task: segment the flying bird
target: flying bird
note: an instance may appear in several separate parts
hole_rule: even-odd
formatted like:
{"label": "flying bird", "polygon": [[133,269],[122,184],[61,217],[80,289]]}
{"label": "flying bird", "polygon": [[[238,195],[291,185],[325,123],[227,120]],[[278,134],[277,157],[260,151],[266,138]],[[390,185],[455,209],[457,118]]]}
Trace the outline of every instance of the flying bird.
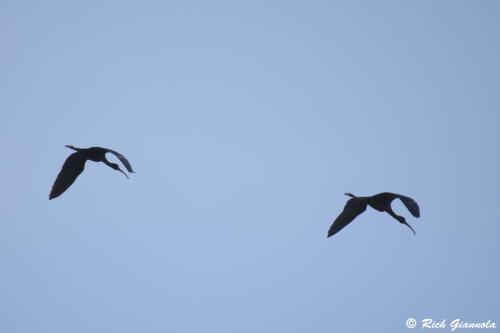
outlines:
{"label": "flying bird", "polygon": [[102,162],[104,163],[113,169],[121,172],[128,178],[127,174],[122,170],[120,168],[117,164],[109,162],[106,158],[106,153],[113,153],[123,164],[129,173],[135,173],[127,159],[121,154],[110,149],[98,147],[82,148],[77,148],[71,145],[66,145],[66,147],[76,151],[69,156],[64,163],[53,185],[49,196],[49,200],[56,198],[66,191],[74,182],[79,175],[83,172],[86,161],[89,160],[96,162]]}
{"label": "flying bird", "polygon": [[391,207],[391,204],[394,199],[400,199],[414,217],[420,217],[420,212],[418,204],[411,198],[403,195],[387,192],[383,192],[370,197],[357,197],[350,193],[344,193],[351,198],[347,202],[341,214],[336,219],[328,231],[328,237],[332,236],[341,230],[358,216],[366,210],[367,206],[369,206],[381,212],[386,212],[402,224],[406,225],[408,227],[415,233],[414,229],[407,223],[405,218],[394,213]]}

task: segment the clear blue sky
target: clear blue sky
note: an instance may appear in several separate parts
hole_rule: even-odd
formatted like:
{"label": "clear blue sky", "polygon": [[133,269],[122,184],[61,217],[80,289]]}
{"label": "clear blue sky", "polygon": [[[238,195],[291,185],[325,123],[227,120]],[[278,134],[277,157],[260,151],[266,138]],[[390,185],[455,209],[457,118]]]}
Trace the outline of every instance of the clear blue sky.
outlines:
{"label": "clear blue sky", "polygon": [[[0,332],[159,332],[404,332],[407,317],[499,322],[500,298],[498,256],[500,252],[499,155],[500,95],[500,4],[496,1],[136,1],[2,1],[0,5],[0,139],[3,144],[0,237]],[[389,190],[410,195],[420,203],[422,218],[416,221],[398,201],[394,206],[416,230],[417,236],[387,215],[369,210],[333,238],[326,239],[327,229],[346,203],[346,190],[362,196]],[[72,187],[59,198],[48,202],[49,190],[66,157],[71,153],[64,145],[109,147],[124,154],[137,172],[129,179],[101,164],[90,163]]]}

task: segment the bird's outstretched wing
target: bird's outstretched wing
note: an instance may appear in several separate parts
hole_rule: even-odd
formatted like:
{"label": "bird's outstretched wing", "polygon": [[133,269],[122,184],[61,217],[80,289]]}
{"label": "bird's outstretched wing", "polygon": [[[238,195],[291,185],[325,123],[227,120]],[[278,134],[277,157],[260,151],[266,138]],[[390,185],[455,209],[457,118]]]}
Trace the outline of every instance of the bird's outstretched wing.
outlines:
{"label": "bird's outstretched wing", "polygon": [[418,218],[419,216],[420,218],[420,210],[418,205],[416,201],[409,197],[402,195],[397,195],[397,196],[403,203],[413,216]]}
{"label": "bird's outstretched wing", "polygon": [[62,167],[54,183],[51,191],[49,196],[49,200],[50,200],[59,196],[69,188],[74,182],[79,175],[83,172],[86,160],[81,153],[77,152],[72,154],[67,158]]}
{"label": "bird's outstretched wing", "polygon": [[115,151],[110,149],[106,149],[106,153],[107,152],[114,154],[123,164],[130,173],[134,173],[133,169],[132,169],[131,165],[127,159],[121,154]]}
{"label": "bird's outstretched wing", "polygon": [[356,198],[351,198],[353,199],[348,200],[342,212],[336,219],[330,228],[328,232],[328,237],[332,236],[342,229],[352,221],[359,215],[365,211],[367,206],[367,203],[363,201]]}
{"label": "bird's outstretched wing", "polygon": [[[378,194],[371,197],[375,209],[383,208],[391,204],[392,201],[397,198],[401,200],[406,207],[414,217],[420,217],[420,212],[419,207],[415,200],[409,197],[400,194],[388,192],[383,192]],[[376,207],[379,206],[379,208]]]}

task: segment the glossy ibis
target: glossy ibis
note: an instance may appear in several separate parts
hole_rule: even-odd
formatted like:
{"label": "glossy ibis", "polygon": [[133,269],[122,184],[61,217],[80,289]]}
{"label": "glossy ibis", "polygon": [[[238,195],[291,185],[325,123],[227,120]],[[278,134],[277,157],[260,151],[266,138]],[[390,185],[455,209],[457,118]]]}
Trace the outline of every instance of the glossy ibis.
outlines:
{"label": "glossy ibis", "polygon": [[357,197],[350,193],[344,193],[351,198],[347,202],[341,214],[336,219],[328,231],[328,237],[332,236],[341,230],[358,216],[366,210],[367,206],[369,206],[381,212],[386,212],[402,224],[406,225],[408,227],[415,233],[414,229],[406,222],[405,218],[394,213],[391,207],[391,204],[394,199],[400,199],[414,217],[420,217],[420,212],[418,204],[411,198],[403,195],[387,192],[383,192],[370,197]]}
{"label": "glossy ibis", "polygon": [[66,191],[74,182],[79,175],[83,172],[86,160],[104,163],[113,169],[121,172],[128,178],[127,174],[123,171],[120,168],[117,164],[109,162],[106,158],[106,153],[113,153],[123,164],[129,173],[133,173],[134,172],[128,160],[121,154],[110,149],[98,147],[85,148],[77,148],[70,145],[65,146],[76,151],[69,156],[64,163],[54,183],[49,196],[49,200],[56,198]]}

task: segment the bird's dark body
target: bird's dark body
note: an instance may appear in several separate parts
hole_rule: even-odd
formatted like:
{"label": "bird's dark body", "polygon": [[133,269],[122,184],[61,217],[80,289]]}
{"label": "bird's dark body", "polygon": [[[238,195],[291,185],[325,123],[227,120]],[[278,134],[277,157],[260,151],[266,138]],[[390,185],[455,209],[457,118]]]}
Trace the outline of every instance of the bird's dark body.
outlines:
{"label": "bird's dark body", "polygon": [[373,196],[371,197],[365,197],[367,200],[367,204],[371,207],[378,211],[382,212],[386,211],[387,207],[387,202],[388,202],[392,201],[395,197],[391,194],[393,193],[384,192]]}
{"label": "bird's dark body", "polygon": [[415,233],[412,227],[408,224],[403,216],[399,216],[392,210],[391,203],[396,198],[401,200],[413,216],[420,217],[420,211],[417,203],[412,199],[406,196],[389,192],[383,192],[370,197],[357,197],[350,193],[345,193],[352,198],[348,200],[341,214],[339,215],[330,228],[328,233],[328,237],[332,236],[342,229],[348,224],[354,220],[355,218],[366,210],[367,206],[369,206],[378,211],[382,212],[386,212],[398,221],[411,229]]}
{"label": "bird's dark body", "polygon": [[85,164],[87,160],[104,163],[113,169],[121,172],[128,178],[127,174],[121,170],[117,164],[109,162],[106,158],[106,153],[113,153],[124,165],[129,173],[133,173],[134,172],[129,162],[124,156],[117,152],[110,149],[98,147],[92,147],[84,149],[82,148],[77,148],[73,146],[65,146],[76,151],[67,158],[53,185],[52,189],[49,196],[49,200],[58,197],[68,189],[74,182],[79,175],[83,172]]}
{"label": "bird's dark body", "polygon": [[102,148],[98,147],[89,147],[91,148],[84,149],[80,152],[85,158],[92,161],[97,162],[103,161],[105,159],[105,155],[107,151]]}

